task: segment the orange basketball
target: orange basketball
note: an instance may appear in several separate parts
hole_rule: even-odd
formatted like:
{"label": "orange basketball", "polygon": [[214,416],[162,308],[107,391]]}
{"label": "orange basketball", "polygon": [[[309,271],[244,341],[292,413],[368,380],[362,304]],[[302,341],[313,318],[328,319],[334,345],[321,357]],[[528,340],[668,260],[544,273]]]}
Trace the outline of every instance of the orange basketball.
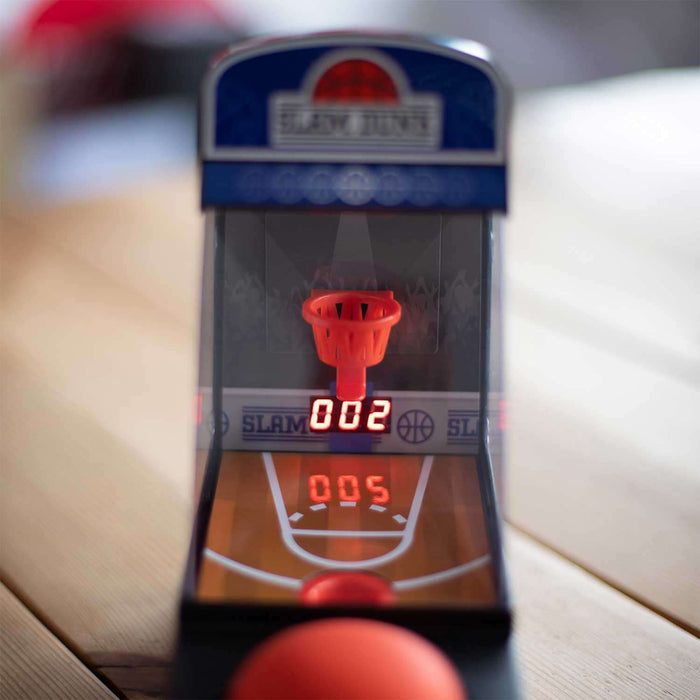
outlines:
{"label": "orange basketball", "polygon": [[390,582],[376,575],[358,571],[326,571],[312,577],[305,582],[300,592],[300,598],[303,603],[310,606],[319,605],[388,605],[393,603],[395,598]]}
{"label": "orange basketball", "polygon": [[463,700],[466,696],[456,670],[444,654],[434,645],[418,635],[401,627],[372,620],[335,618],[306,623],[289,628],[273,636],[254,649],[232,680],[227,698],[238,700],[268,699],[289,700],[353,699],[376,700]]}

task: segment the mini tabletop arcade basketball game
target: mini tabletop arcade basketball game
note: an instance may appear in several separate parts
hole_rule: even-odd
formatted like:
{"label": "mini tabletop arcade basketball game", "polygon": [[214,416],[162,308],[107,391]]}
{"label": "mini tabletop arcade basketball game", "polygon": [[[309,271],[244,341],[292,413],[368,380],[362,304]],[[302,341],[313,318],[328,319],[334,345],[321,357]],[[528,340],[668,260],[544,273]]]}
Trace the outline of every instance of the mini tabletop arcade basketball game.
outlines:
{"label": "mini tabletop arcade basketball game", "polygon": [[496,499],[501,457],[498,212],[506,211],[507,91],[481,46],[377,34],[334,33],[242,43],[220,57],[205,79],[201,102],[202,205],[206,213],[197,446],[201,491],[184,591],[174,689],[175,697],[500,697],[516,696],[508,634],[510,625]]}

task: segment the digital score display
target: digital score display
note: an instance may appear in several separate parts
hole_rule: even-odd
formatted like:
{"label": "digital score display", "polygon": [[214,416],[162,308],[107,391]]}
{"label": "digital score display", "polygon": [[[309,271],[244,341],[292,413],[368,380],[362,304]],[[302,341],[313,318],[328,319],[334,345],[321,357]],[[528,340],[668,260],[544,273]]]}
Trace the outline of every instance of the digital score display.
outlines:
{"label": "digital score display", "polygon": [[390,501],[390,493],[387,487],[383,485],[385,476],[381,475],[368,475],[364,479],[355,474],[347,474],[339,475],[333,485],[329,474],[312,474],[308,479],[309,500],[314,503],[326,503],[336,500],[340,503],[359,503],[365,500],[370,504],[383,505]]}
{"label": "digital score display", "polygon": [[342,401],[334,397],[311,397],[310,405],[309,426],[310,430],[317,433],[333,433],[337,432],[346,433],[366,433],[387,434],[391,432],[391,424],[392,402],[387,398],[377,398],[367,397],[361,400],[348,400]]}

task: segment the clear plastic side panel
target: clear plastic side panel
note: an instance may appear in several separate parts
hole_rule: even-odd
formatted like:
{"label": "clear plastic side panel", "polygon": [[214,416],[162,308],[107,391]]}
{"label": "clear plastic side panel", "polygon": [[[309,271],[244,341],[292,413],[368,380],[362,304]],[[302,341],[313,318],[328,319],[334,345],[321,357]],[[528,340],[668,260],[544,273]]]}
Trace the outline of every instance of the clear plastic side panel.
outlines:
{"label": "clear plastic side panel", "polygon": [[490,331],[489,335],[488,410],[487,434],[496,491],[502,515],[506,506],[505,499],[505,434],[507,415],[507,406],[505,392],[503,341],[504,320],[503,277],[503,223],[501,217],[489,217],[491,239],[491,289],[489,319]]}
{"label": "clear plastic side panel", "polygon": [[213,415],[212,396],[213,374],[214,276],[215,232],[214,228],[215,212],[208,211],[205,218],[205,233],[203,255],[203,270],[201,296],[198,380],[196,400],[196,424],[197,422],[195,450],[197,489],[198,494],[211,444],[213,432]]}

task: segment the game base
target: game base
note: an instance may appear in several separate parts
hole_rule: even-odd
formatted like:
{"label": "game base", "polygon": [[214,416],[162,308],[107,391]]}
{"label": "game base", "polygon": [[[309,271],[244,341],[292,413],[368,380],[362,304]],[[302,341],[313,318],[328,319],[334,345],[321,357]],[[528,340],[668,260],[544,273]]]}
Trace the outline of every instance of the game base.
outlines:
{"label": "game base", "polygon": [[[181,610],[180,639],[175,662],[174,683],[171,696],[177,700],[196,698],[223,698],[232,676],[253,647],[274,633],[288,626],[311,620],[331,617],[357,617],[357,610],[347,609],[338,611],[303,609],[297,607],[211,606],[184,603]],[[501,615],[466,615],[457,620],[453,612],[397,614],[396,610],[376,610],[370,618],[395,623],[417,632],[437,645],[455,665],[470,700],[515,699],[519,697],[513,646],[507,637],[508,618]]]}

